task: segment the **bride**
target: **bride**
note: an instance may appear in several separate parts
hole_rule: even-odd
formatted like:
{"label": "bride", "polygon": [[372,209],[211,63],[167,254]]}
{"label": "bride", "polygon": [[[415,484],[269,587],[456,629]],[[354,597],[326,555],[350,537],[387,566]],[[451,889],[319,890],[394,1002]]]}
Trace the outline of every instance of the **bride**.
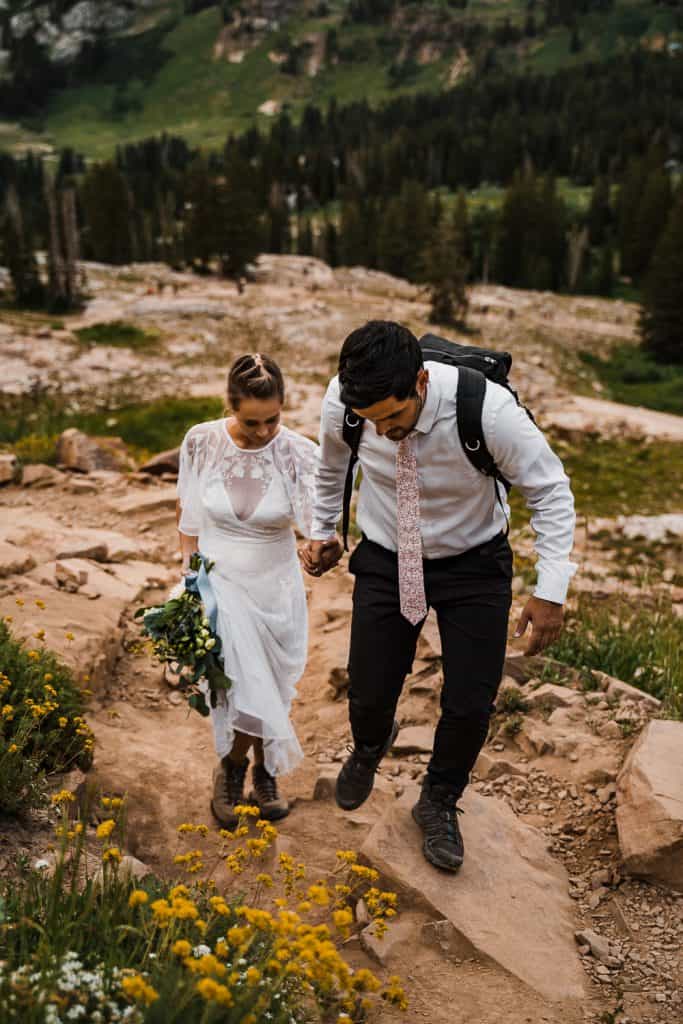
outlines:
{"label": "bride", "polygon": [[303,756],[289,717],[291,702],[305,665],[307,648],[307,609],[293,526],[309,537],[317,446],[310,440],[280,424],[285,385],[278,364],[263,354],[240,356],[229,371],[227,392],[232,416],[192,426],[181,445],[178,485],[178,524],[184,570],[197,549],[214,564],[209,579],[218,605],[217,630],[221,640],[225,672],[233,682],[229,692],[218,691],[216,707],[210,710],[219,762],[214,771],[211,809],[224,828],[236,825],[235,806],[243,802],[249,750],[253,750],[253,797],[265,819],[275,820],[289,813],[288,801],[278,793],[277,777],[292,770]]}

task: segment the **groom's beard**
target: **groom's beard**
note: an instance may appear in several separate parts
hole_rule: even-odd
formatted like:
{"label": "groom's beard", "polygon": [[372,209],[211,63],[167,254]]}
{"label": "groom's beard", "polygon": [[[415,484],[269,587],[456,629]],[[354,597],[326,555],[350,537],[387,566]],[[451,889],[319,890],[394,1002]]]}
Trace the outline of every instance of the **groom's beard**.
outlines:
{"label": "groom's beard", "polygon": [[411,426],[407,427],[395,427],[388,431],[385,435],[391,441],[397,443],[407,437],[413,430],[418,421],[425,403],[425,396],[422,396],[418,393],[416,397],[417,404],[415,417]]}

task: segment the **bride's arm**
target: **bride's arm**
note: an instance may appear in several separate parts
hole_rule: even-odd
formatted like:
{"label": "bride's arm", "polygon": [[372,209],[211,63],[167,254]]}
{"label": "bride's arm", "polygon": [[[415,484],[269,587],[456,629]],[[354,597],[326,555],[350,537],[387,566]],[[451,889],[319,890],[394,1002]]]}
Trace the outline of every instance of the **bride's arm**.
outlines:
{"label": "bride's arm", "polygon": [[[198,550],[198,540],[197,536],[191,536],[184,533],[178,529],[178,533],[180,545],[182,572],[186,571],[189,567],[191,555]],[[179,524],[182,512],[181,504],[179,499],[176,500],[176,524]]]}

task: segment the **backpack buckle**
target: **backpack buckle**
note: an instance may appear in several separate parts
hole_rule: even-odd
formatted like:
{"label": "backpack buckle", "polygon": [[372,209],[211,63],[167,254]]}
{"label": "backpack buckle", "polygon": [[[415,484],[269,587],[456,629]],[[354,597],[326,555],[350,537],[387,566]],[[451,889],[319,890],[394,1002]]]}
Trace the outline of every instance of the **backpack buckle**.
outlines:
{"label": "backpack buckle", "polygon": [[356,414],[345,413],[345,422],[347,426],[351,429],[356,429],[360,425],[361,421],[361,417]]}
{"label": "backpack buckle", "polygon": [[473,446],[469,441],[464,441],[464,446],[468,451],[473,452],[477,452],[481,447],[481,443],[478,439]]}

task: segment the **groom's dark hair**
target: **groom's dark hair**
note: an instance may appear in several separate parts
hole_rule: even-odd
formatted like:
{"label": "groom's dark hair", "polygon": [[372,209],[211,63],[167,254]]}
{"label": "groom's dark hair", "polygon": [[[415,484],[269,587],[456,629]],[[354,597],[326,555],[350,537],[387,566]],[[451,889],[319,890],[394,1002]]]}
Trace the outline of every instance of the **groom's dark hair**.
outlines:
{"label": "groom's dark hair", "polygon": [[418,373],[423,366],[423,356],[417,340],[410,330],[395,322],[389,321],[373,320],[349,334],[342,346],[339,361],[340,396],[343,403],[357,409],[364,409],[391,396],[402,400],[415,394]]}

